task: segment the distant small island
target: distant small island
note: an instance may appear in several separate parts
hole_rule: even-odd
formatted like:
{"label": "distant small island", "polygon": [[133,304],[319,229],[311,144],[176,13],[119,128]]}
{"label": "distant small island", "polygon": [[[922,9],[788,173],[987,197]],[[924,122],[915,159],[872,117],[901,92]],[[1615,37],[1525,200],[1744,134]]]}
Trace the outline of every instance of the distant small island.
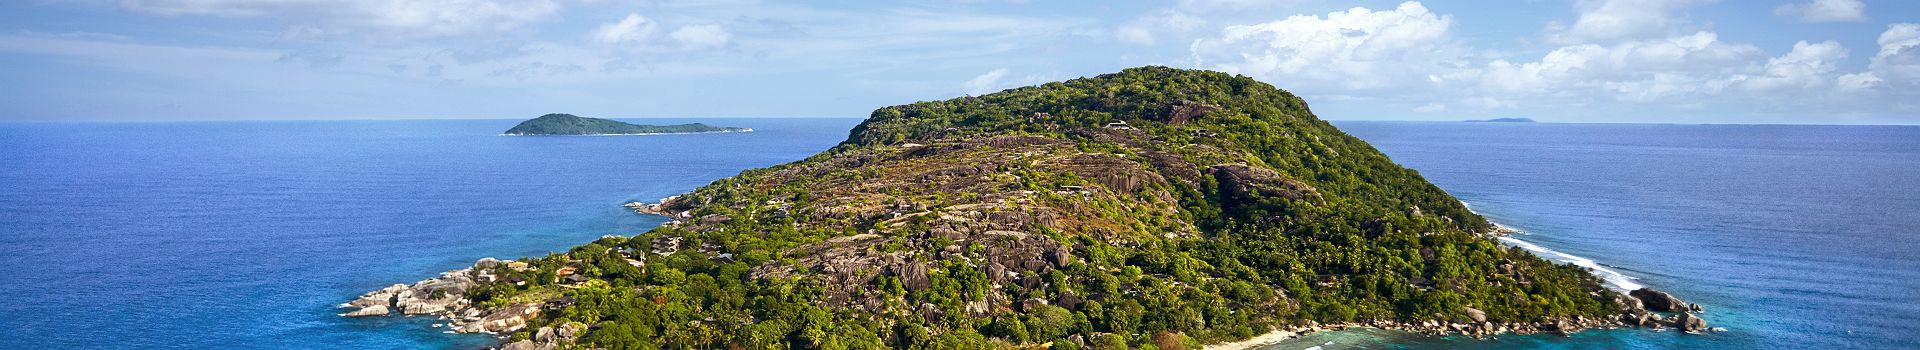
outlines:
{"label": "distant small island", "polygon": [[1535,123],[1536,121],[1529,118],[1493,118],[1495,119],[1473,120],[1468,120],[1465,122],[1486,122],[1509,123]]}
{"label": "distant small island", "polygon": [[521,123],[503,133],[505,135],[624,135],[747,132],[753,131],[748,128],[714,126],[701,123],[695,123],[671,125],[639,125],[606,119],[581,117],[569,114],[547,114]]}

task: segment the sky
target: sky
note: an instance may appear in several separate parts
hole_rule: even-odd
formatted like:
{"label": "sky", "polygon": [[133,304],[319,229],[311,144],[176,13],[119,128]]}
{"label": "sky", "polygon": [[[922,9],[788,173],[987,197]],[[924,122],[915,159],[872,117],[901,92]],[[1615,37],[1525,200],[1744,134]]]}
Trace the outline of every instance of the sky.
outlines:
{"label": "sky", "polygon": [[1059,1],[931,0],[927,1],[289,0],[13,0],[0,3],[0,120],[464,119],[526,118],[554,112],[600,117],[864,117],[877,107],[971,95],[1152,65],[1216,70],[1248,76],[1301,95],[1321,118],[1333,120],[1449,120],[1513,117],[1562,122],[1863,124],[1920,124],[1920,2],[1843,0],[1301,1],[1297,0]]}

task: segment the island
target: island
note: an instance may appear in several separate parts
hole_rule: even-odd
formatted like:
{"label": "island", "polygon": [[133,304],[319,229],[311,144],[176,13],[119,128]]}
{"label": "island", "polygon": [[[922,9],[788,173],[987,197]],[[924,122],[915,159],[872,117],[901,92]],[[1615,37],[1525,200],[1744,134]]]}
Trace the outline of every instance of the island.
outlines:
{"label": "island", "polygon": [[506,131],[503,135],[525,136],[530,135],[631,135],[749,132],[753,129],[746,128],[713,126],[701,123],[695,123],[671,125],[639,125],[606,119],[582,117],[569,114],[548,114],[525,121]]}
{"label": "island", "polygon": [[1411,169],[1399,166],[1373,147],[1315,116],[1301,97],[1250,78],[1210,71],[1143,66],[1109,74],[968,97],[879,108],[834,148],[796,162],[747,171],[656,203],[628,203],[636,212],[666,217],[666,224],[632,236],[608,236],[563,252],[511,260],[490,259],[413,284],[396,284],[343,304],[348,316],[431,315],[447,320],[450,331],[498,333],[505,348],[812,348],[839,349],[908,348],[1196,349],[1208,343],[1244,347],[1323,329],[1374,327],[1433,335],[1566,334],[1586,329],[1630,326],[1707,331],[1699,306],[1655,290],[1615,291],[1583,267],[1552,262],[1496,240],[1502,230]]}
{"label": "island", "polygon": [[1536,121],[1529,118],[1519,117],[1511,117],[1509,118],[1498,118],[1478,120],[1467,120],[1467,122],[1478,122],[1501,123],[1535,123]]}

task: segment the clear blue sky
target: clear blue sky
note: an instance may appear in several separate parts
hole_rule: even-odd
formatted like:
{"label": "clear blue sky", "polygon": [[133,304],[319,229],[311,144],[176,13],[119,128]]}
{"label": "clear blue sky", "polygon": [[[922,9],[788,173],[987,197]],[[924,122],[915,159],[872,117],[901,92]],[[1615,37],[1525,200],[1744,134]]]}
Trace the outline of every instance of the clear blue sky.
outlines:
{"label": "clear blue sky", "polygon": [[1920,2],[1902,1],[1812,0],[1656,0],[1356,2],[1231,0],[1145,1],[875,1],[349,0],[24,0],[0,2],[0,120],[101,120],[525,118],[555,111],[606,117],[860,116],[880,106],[939,99],[1151,65],[1214,69],[1251,76],[1304,96],[1323,119],[1447,120],[1513,116],[1581,122],[1920,124]]}

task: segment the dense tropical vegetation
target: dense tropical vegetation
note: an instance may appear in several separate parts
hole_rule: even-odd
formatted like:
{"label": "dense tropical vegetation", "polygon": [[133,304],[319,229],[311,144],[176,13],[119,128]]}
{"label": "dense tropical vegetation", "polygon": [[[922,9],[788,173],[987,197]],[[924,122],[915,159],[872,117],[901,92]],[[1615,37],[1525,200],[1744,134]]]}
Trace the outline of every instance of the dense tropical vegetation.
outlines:
{"label": "dense tropical vegetation", "polygon": [[1620,307],[1587,270],[1545,261],[1485,236],[1494,227],[1443,191],[1361,141],[1316,118],[1299,97],[1252,79],[1215,72],[1147,67],[971,97],[880,108],[839,146],[807,159],[726,178],[659,206],[675,222],[632,237],[610,236],[560,254],[528,259],[530,267],[494,271],[524,283],[495,283],[468,295],[483,306],[547,301],[552,306],[527,329],[576,322],[593,326],[578,343],[616,349],[691,348],[964,349],[1008,347],[1095,348],[1193,348],[1198,344],[1241,339],[1294,324],[1465,319],[1469,306],[1495,321],[1524,322],[1571,316],[1606,316]]}

